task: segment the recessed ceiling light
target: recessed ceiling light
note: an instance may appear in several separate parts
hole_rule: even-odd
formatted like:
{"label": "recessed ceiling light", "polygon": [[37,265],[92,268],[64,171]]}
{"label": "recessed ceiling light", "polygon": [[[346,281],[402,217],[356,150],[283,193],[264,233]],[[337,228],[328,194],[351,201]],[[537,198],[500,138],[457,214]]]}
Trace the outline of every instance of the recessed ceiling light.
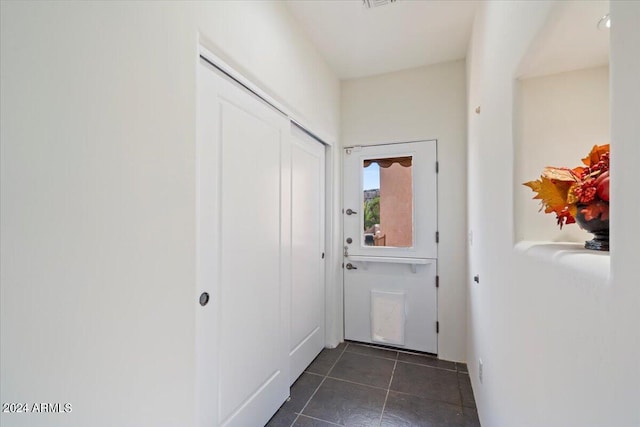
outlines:
{"label": "recessed ceiling light", "polygon": [[608,29],[611,27],[611,22],[610,15],[606,13],[598,22],[597,27],[599,30],[603,30]]}

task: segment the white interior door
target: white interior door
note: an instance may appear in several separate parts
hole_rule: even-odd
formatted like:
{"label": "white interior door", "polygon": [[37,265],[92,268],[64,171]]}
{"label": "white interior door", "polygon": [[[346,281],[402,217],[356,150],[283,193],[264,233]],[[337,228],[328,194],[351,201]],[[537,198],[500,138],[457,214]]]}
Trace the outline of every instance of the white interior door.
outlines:
{"label": "white interior door", "polygon": [[292,275],[290,353],[290,384],[292,384],[324,347],[324,302],[325,298],[324,285],[324,244],[325,150],[324,145],[307,135],[296,126],[292,125]]}
{"label": "white interior door", "polygon": [[437,354],[437,162],[436,141],[418,142],[346,148],[344,154],[344,222],[345,268],[344,272],[345,316],[345,339],[382,344]]}
{"label": "white interior door", "polygon": [[265,424],[289,395],[288,342],[289,321],[287,308],[290,282],[290,222],[289,175],[290,149],[289,122],[284,116],[219,74],[202,60],[198,68],[197,226],[197,272],[198,294],[206,292],[210,295],[210,302],[203,306],[198,305],[196,313],[197,333],[197,404],[198,426],[260,426]]}

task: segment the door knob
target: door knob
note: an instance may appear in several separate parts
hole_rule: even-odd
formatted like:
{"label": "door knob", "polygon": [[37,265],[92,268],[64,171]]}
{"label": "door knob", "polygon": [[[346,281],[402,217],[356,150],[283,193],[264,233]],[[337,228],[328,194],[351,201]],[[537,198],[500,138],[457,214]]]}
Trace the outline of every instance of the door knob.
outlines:
{"label": "door knob", "polygon": [[354,266],[350,263],[347,263],[346,265],[346,269],[350,270],[355,269],[356,269],[358,268]]}
{"label": "door knob", "polygon": [[350,215],[357,214],[357,212],[352,210],[353,209],[347,209],[346,212],[347,215]]}

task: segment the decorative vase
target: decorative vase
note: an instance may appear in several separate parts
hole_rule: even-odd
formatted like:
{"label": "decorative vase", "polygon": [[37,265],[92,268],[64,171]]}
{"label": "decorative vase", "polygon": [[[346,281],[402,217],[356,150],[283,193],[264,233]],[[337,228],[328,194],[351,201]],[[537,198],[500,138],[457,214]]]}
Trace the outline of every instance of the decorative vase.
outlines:
{"label": "decorative vase", "polygon": [[594,239],[585,242],[585,249],[604,251],[609,251],[609,204],[602,201],[597,201],[589,204],[578,204],[577,207],[576,221],[581,228],[595,235]]}

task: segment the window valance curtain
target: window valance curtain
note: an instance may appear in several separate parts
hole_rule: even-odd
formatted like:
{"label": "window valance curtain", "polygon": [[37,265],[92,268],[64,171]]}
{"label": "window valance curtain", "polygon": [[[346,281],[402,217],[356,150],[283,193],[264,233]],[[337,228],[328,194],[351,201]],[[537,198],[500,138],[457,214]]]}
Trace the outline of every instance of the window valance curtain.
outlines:
{"label": "window valance curtain", "polygon": [[406,156],[404,157],[387,158],[379,159],[368,159],[364,160],[364,166],[365,168],[369,166],[373,163],[377,163],[381,168],[389,168],[392,164],[397,163],[404,167],[410,167],[412,164],[412,156]]}

